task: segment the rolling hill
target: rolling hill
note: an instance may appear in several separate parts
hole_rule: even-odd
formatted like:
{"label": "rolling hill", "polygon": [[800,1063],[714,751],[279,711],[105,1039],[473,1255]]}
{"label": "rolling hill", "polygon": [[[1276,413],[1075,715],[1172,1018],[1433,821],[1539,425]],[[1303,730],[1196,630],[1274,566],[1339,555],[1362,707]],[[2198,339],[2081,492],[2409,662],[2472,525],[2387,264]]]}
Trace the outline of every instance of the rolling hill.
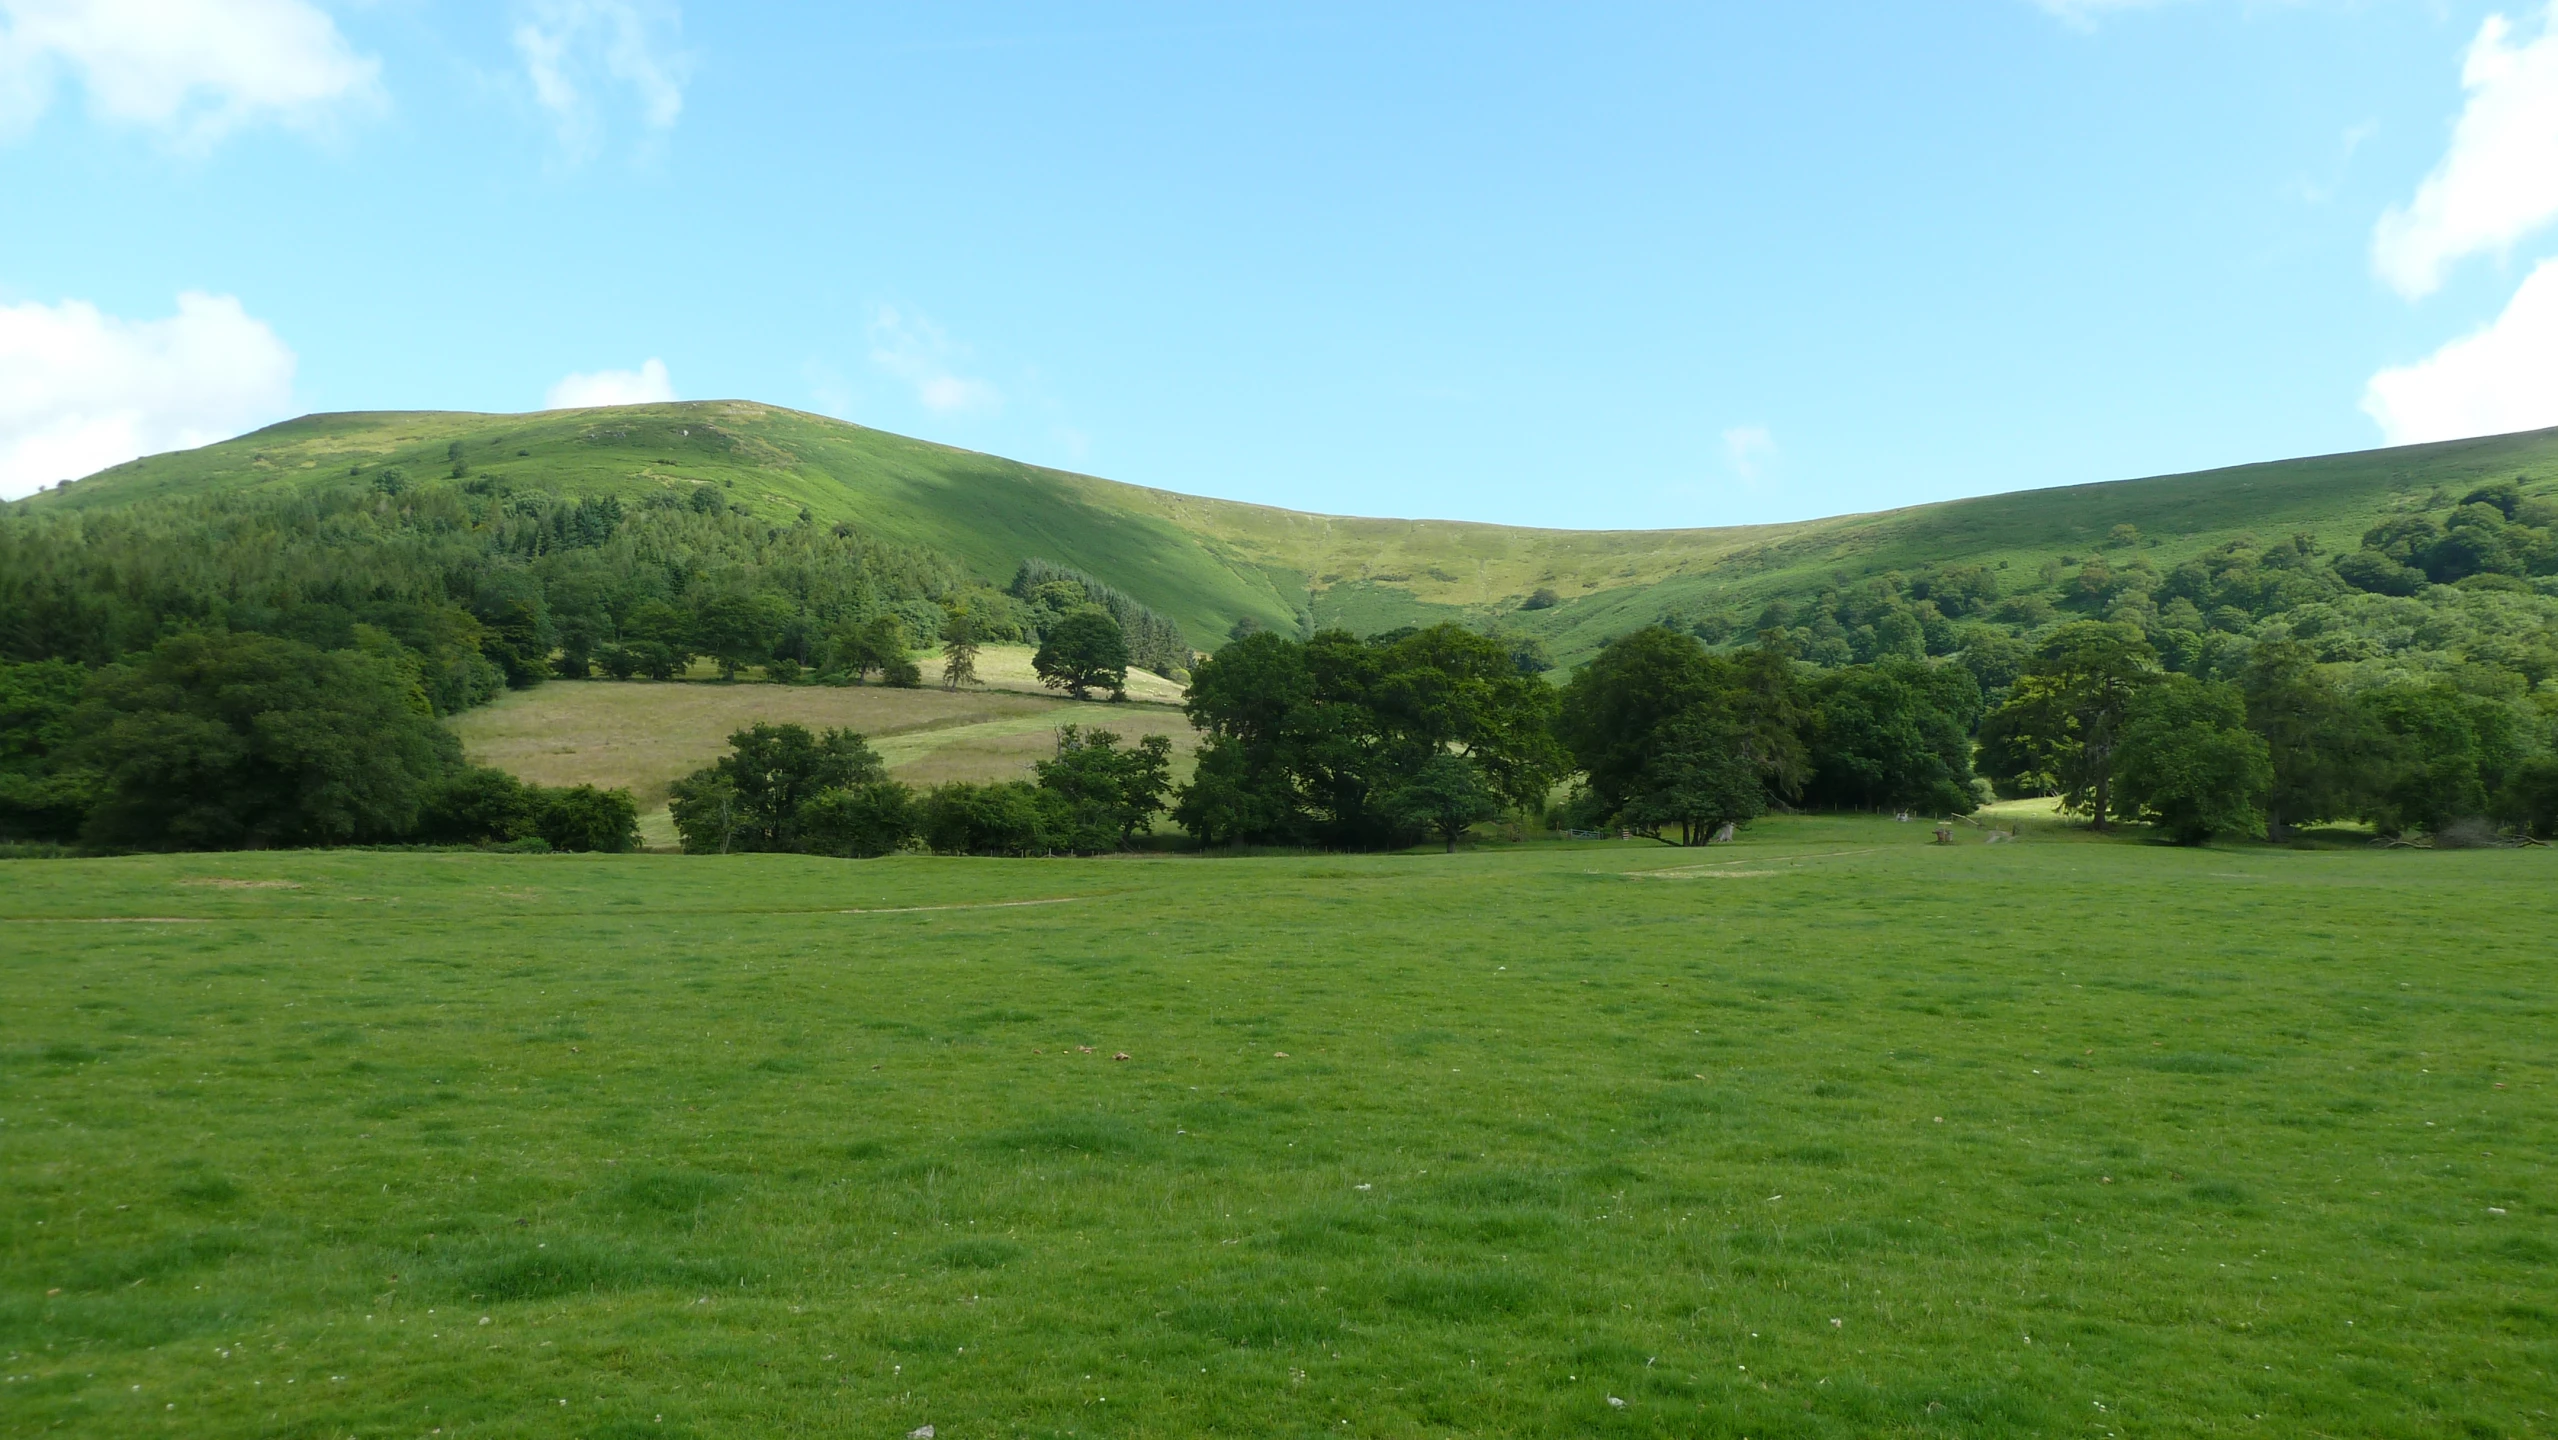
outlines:
{"label": "rolling hill", "polygon": [[[808,515],[944,554],[998,585],[1026,558],[1051,559],[1098,576],[1180,622],[1195,646],[1212,649],[1241,619],[1284,630],[1334,623],[1364,632],[1441,619],[1503,623],[1541,638],[1567,667],[1611,635],[1667,616],[1684,623],[1720,615],[1743,630],[1769,601],[1835,592],[1870,577],[1954,566],[2043,574],[2124,544],[2154,572],[2237,543],[2307,535],[2324,552],[2352,550],[2365,530],[2393,514],[2447,508],[2476,484],[2514,480],[2527,498],[2558,492],[2558,430],[2024,492],[1779,525],[1648,531],[1545,530],[1447,521],[1332,517],[1180,494],[1028,465],[753,402],[711,401],[516,415],[392,412],[311,415],[205,448],[138,459],[27,501],[39,509],[102,510],[206,493],[280,491],[393,467],[426,484],[464,472],[485,484],[629,499],[716,484],[730,501],[780,524]],[[1541,590],[1553,603],[1523,608]]]}

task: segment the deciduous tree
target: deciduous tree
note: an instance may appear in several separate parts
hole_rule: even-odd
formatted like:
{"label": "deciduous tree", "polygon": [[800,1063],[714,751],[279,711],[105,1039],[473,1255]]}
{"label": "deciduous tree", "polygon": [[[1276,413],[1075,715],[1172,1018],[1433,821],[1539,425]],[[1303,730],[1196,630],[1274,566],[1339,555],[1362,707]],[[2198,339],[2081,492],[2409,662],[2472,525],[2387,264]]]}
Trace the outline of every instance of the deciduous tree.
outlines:
{"label": "deciduous tree", "polygon": [[1064,690],[1077,700],[1087,699],[1094,688],[1108,689],[1114,699],[1124,699],[1129,653],[1121,628],[1105,609],[1086,605],[1070,610],[1047,630],[1033,658],[1033,667],[1045,686]]}
{"label": "deciduous tree", "polygon": [[2148,817],[2178,844],[2197,845],[2215,837],[2254,834],[2266,824],[2263,803],[2275,775],[2266,740],[2248,729],[2245,699],[2234,686],[2202,682],[2186,676],[2169,676],[2144,688],[2130,700],[2120,729],[2115,762],[2115,802],[2120,813]]}

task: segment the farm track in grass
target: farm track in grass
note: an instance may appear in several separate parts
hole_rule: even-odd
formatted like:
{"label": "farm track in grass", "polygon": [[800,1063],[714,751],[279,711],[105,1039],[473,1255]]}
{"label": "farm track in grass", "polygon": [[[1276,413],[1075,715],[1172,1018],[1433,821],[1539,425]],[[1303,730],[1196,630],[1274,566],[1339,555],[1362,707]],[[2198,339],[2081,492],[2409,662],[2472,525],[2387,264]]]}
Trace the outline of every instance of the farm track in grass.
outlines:
{"label": "farm track in grass", "polygon": [[[588,1436],[943,1435],[2526,1435],[2548,1433],[2558,1377],[2551,854],[2171,849],[2128,843],[1929,844],[1925,826],[1797,816],[1691,860],[1645,842],[1543,843],[1460,854],[1015,861],[307,852],[0,863],[0,1429],[12,1434]],[[1703,886],[1629,873],[1724,862],[1763,874]]]}

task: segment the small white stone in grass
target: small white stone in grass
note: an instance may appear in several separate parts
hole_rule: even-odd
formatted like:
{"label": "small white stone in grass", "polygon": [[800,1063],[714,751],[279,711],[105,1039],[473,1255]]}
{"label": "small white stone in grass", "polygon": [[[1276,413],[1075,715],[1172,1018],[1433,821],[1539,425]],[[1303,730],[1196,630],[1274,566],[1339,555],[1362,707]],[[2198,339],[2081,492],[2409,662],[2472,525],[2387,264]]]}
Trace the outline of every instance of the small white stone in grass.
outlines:
{"label": "small white stone in grass", "polygon": [[1830,1324],[1835,1328],[1843,1328],[1843,1319],[1835,1317],[1830,1319]]}
{"label": "small white stone in grass", "polygon": [[2503,1207],[2487,1206],[2488,1213],[2501,1216],[2506,1214],[2507,1210]]}
{"label": "small white stone in grass", "polygon": [[484,1326],[492,1323],[491,1317],[487,1316],[482,1316],[477,1323]]}
{"label": "small white stone in grass", "polygon": [[934,1427],[929,1423],[909,1432],[909,1440],[933,1440],[935,1433]]}
{"label": "small white stone in grass", "polygon": [[1627,1402],[1622,1398],[1611,1395],[1605,1397],[1609,1405],[1613,1408],[1624,1408]]}
{"label": "small white stone in grass", "polygon": [[1371,1183],[1360,1183],[1354,1186],[1354,1190],[1365,1191],[1372,1189]]}

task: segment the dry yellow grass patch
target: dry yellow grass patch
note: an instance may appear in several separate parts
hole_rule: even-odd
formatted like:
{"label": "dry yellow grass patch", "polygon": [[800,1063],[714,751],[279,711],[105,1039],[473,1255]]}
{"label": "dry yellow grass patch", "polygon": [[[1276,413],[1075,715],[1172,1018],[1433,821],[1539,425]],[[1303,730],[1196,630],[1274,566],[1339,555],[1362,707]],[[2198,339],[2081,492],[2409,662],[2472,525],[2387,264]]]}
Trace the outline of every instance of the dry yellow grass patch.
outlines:
{"label": "dry yellow grass patch", "polygon": [[[1020,691],[1054,696],[1062,693],[1046,689],[1031,666],[1035,650],[1032,646],[994,645],[983,647],[976,661],[977,674],[984,688]],[[1126,690],[1129,701],[1179,705],[1183,699],[1183,686],[1160,676],[1132,669],[1127,675]],[[939,683],[941,661],[937,653],[918,657],[929,683]]]}
{"label": "dry yellow grass patch", "polygon": [[1001,687],[961,691],[699,682],[668,683],[591,681],[557,682],[507,696],[449,721],[473,763],[496,766],[534,784],[628,787],[645,809],[662,802],[671,783],[724,753],[730,733],[759,721],[854,729],[869,738],[895,775],[914,784],[1028,778],[1031,763],[1053,752],[1055,729],[1071,722],[1114,731],[1131,740],[1152,733],[1172,737],[1185,772],[1194,734],[1180,712],[1150,705],[1083,703]]}
{"label": "dry yellow grass patch", "polygon": [[907,733],[874,742],[895,777],[920,787],[957,779],[976,782],[1032,778],[1032,764],[1054,753],[1056,728],[1071,723],[1114,733],[1130,744],[1147,735],[1161,734],[1173,740],[1175,781],[1188,779],[1198,736],[1180,712],[1151,706],[1090,704],[1078,706],[1070,702],[1035,715],[946,730]]}

